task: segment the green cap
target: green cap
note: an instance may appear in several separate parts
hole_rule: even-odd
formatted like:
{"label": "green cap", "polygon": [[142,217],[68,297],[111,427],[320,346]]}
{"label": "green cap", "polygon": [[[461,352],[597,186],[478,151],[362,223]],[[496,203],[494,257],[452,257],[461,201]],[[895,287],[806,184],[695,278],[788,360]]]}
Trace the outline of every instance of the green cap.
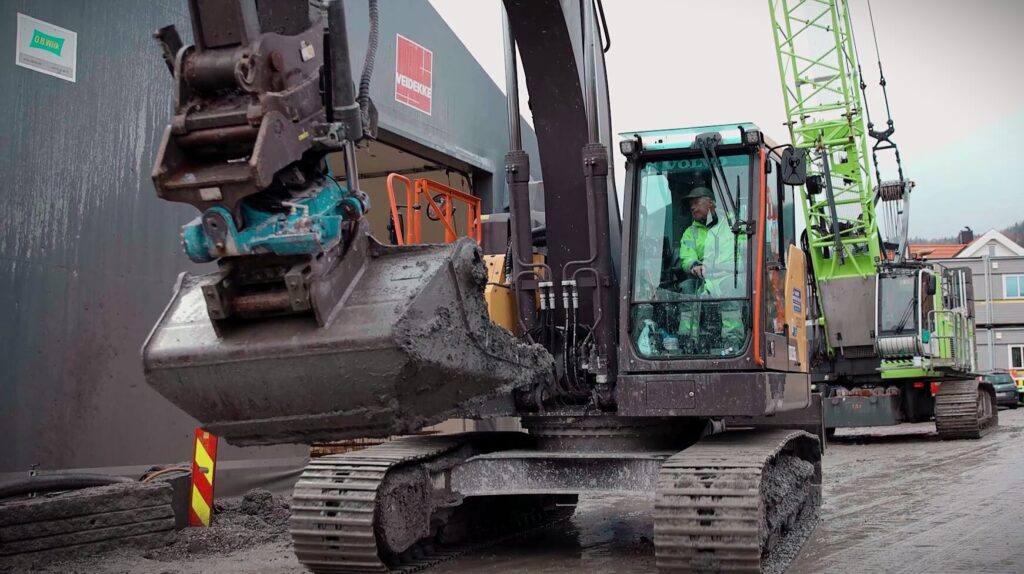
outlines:
{"label": "green cap", "polygon": [[714,200],[714,196],[711,190],[705,187],[694,187],[683,199],[694,199],[704,197]]}

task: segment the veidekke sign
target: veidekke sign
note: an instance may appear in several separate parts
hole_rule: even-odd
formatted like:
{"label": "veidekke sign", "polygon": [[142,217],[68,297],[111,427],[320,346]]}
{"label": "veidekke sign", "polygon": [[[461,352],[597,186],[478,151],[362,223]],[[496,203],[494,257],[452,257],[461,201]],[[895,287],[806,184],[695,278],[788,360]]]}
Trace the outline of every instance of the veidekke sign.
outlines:
{"label": "veidekke sign", "polygon": [[396,43],[395,100],[430,115],[432,108],[432,62],[433,56],[431,51],[398,33]]}

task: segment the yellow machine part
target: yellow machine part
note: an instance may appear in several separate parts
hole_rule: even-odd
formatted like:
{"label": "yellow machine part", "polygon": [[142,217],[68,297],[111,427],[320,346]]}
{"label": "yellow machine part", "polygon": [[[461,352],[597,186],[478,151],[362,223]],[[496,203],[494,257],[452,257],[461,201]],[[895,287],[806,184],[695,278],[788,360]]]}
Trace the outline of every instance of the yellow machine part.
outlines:
{"label": "yellow machine part", "polygon": [[795,245],[790,245],[787,254],[787,266],[785,282],[785,311],[784,320],[788,327],[787,338],[790,369],[797,372],[808,372],[809,363],[808,358],[808,342],[806,325],[807,305],[807,288],[806,262],[804,252]]}
{"label": "yellow machine part", "polygon": [[[494,255],[485,255],[483,259],[487,270],[488,278],[484,294],[490,318],[496,324],[505,328],[517,336],[521,334],[516,317],[517,308],[515,296],[509,281],[504,272],[505,258],[504,253]],[[536,264],[545,263],[545,257],[540,254],[534,254],[532,261]],[[539,307],[539,295],[535,303],[535,307]]]}
{"label": "yellow machine part", "polygon": [[503,327],[518,336],[519,331],[516,319],[516,305],[514,295],[505,275],[504,268],[505,254],[487,255],[483,257],[488,277],[484,295],[490,318],[494,323]]}

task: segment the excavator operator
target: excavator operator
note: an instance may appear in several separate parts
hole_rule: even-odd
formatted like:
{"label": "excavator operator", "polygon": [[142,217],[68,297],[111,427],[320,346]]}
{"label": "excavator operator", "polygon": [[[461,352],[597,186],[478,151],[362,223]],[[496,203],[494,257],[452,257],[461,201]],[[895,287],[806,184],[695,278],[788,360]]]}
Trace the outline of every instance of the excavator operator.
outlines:
{"label": "excavator operator", "polygon": [[[736,238],[729,226],[719,219],[713,194],[708,188],[699,186],[692,189],[684,198],[688,203],[693,222],[683,233],[680,242],[679,258],[682,268],[689,275],[682,288],[684,294],[695,295],[699,298],[725,298],[743,295],[736,292],[733,280],[737,263],[734,253]],[[721,318],[720,338],[715,346],[735,352],[740,351],[745,339],[741,305],[736,301],[722,301],[706,305],[716,308]],[[693,337],[698,329],[703,305],[691,303],[684,306],[680,313],[679,334]],[[716,332],[711,338],[718,339]]]}
{"label": "excavator operator", "polygon": [[703,280],[704,276],[704,250],[709,228],[715,226],[718,220],[715,210],[715,203],[712,192],[704,187],[695,187],[684,199],[689,202],[689,209],[693,219],[691,224],[684,232],[680,240],[679,255],[683,269],[693,278]]}

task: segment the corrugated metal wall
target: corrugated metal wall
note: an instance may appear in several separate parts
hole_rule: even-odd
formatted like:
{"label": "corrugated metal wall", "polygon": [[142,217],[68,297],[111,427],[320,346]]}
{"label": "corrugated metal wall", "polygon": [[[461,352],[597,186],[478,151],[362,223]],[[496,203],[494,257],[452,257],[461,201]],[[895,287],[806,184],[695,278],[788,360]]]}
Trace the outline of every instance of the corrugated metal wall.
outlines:
{"label": "corrugated metal wall", "polygon": [[[189,37],[185,0],[0,0],[0,113],[0,437],[0,473],[21,471],[36,463],[45,469],[121,466],[188,459],[194,422],[147,387],[142,378],[139,350],[145,336],[168,299],[176,274],[185,269],[197,270],[180,254],[179,227],[196,215],[193,208],[157,200],[149,176],[158,137],[169,118],[172,84],[150,34],[158,27],[174,22]],[[505,98],[425,1],[382,1],[381,48],[373,87],[385,132],[438,147],[481,173],[495,171],[500,175],[478,191],[490,205],[505,205],[501,168],[505,149]],[[17,12],[78,32],[78,82],[71,83],[14,66]],[[435,112],[431,117],[393,102],[395,32],[411,37],[435,52]],[[357,69],[365,46],[366,3],[352,0],[349,21]],[[302,454],[301,447],[279,447],[259,450],[222,449],[224,459]],[[531,132],[523,135],[535,150]]]}
{"label": "corrugated metal wall", "polygon": [[[1010,346],[1024,345],[1024,299],[1007,297],[1006,282],[1008,276],[1024,275],[1024,257],[1014,256],[988,258],[987,262],[989,269],[986,279],[986,260],[981,257],[945,259],[939,262],[947,267],[968,267],[973,275],[977,337],[978,368],[982,371],[1011,368],[1010,357]],[[991,317],[989,312],[987,299],[989,287],[992,292]]]}

